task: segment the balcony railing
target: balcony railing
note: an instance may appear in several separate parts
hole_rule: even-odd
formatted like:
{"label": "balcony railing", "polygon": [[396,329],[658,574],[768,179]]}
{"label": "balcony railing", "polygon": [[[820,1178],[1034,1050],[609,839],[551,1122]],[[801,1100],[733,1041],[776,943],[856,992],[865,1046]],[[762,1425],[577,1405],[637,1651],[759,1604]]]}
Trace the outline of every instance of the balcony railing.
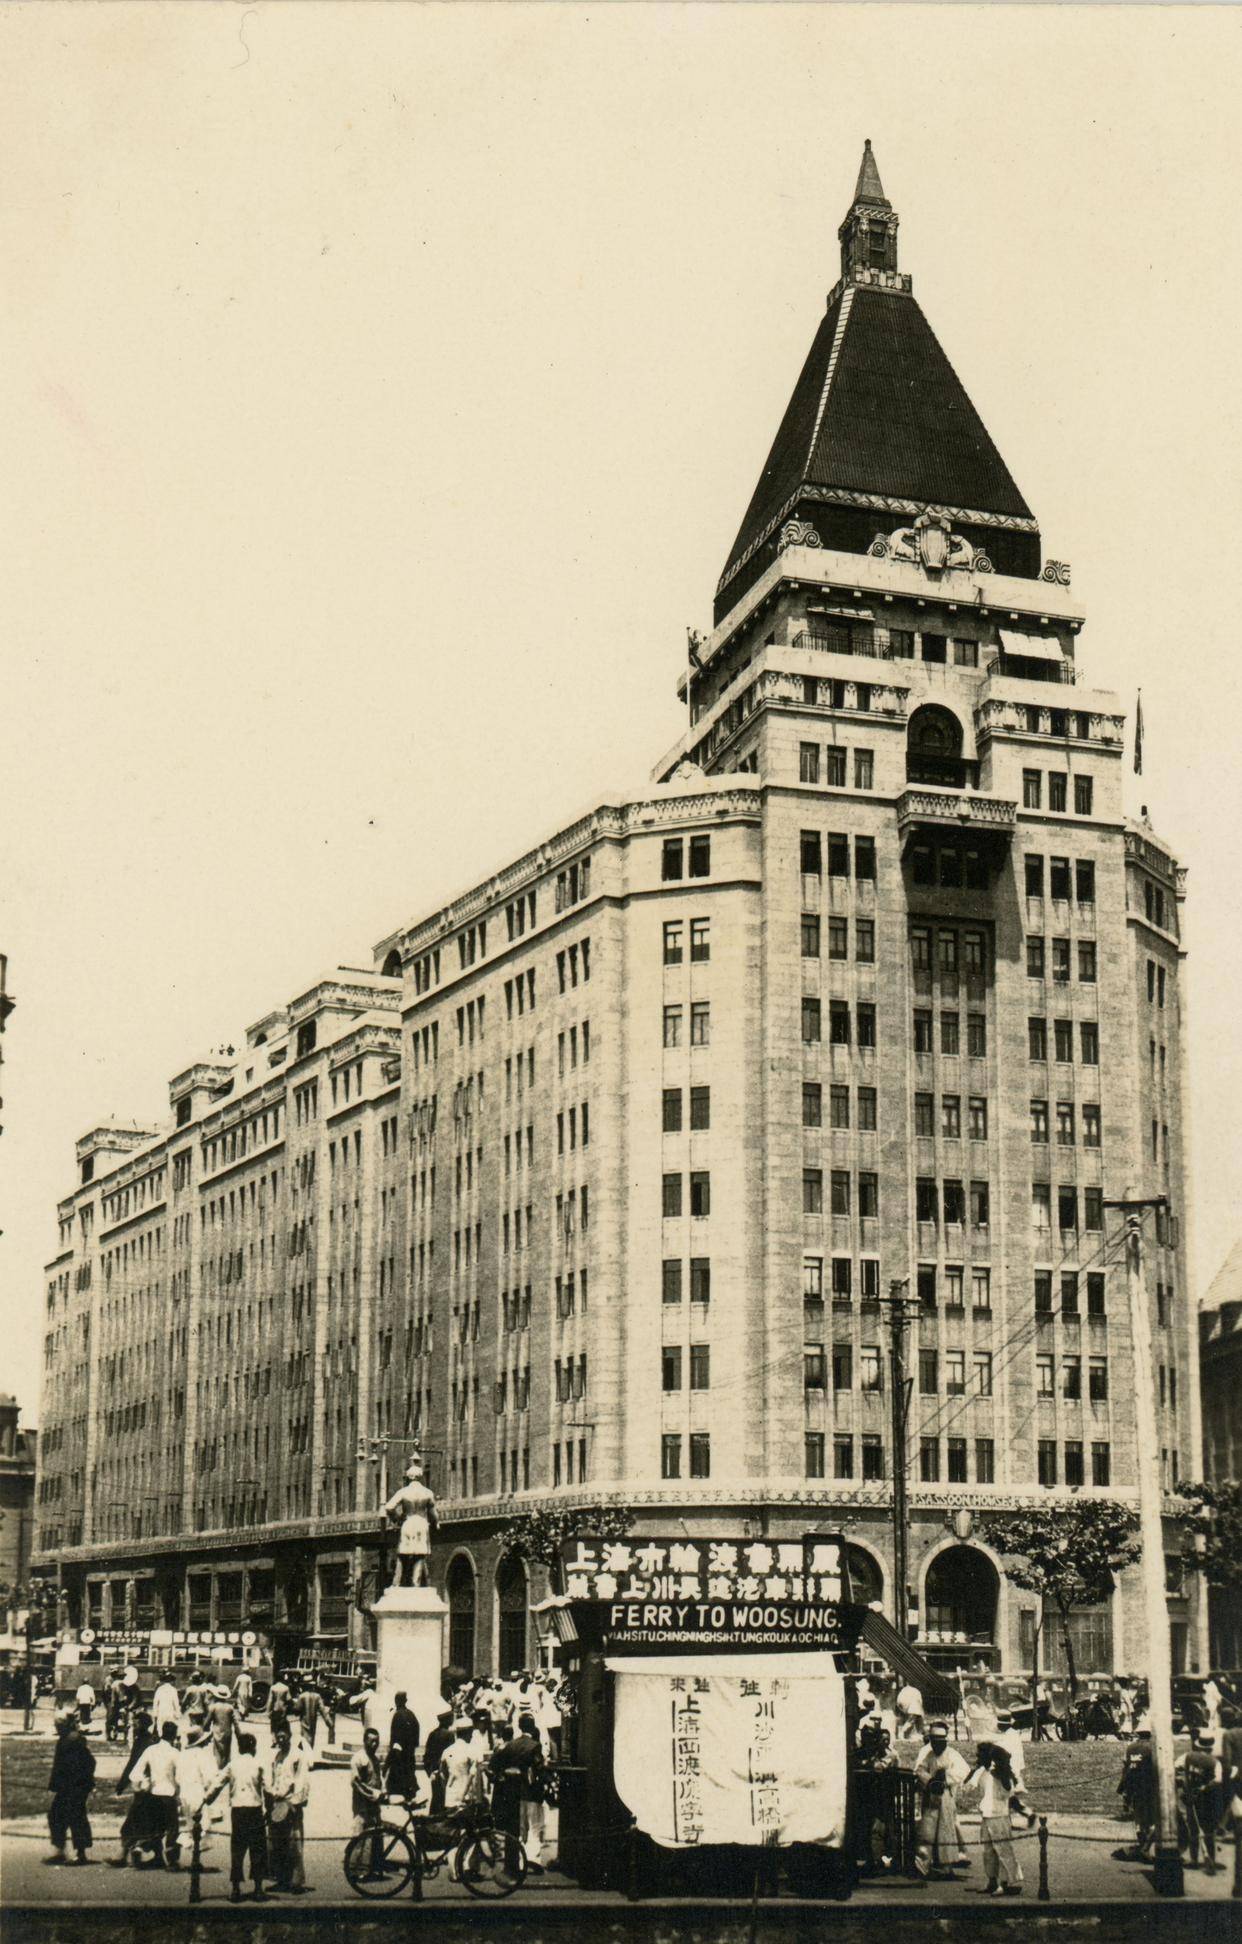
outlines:
{"label": "balcony railing", "polygon": [[987,673],[1000,677],[1051,684],[1074,684],[1076,680],[1076,669],[1073,663],[1065,660],[1057,662],[1041,658],[1014,657],[1000,651],[987,666]]}
{"label": "balcony railing", "polygon": [[898,829],[922,822],[965,830],[1011,833],[1016,823],[1016,802],[969,791],[952,791],[915,787],[906,790],[897,800]]}

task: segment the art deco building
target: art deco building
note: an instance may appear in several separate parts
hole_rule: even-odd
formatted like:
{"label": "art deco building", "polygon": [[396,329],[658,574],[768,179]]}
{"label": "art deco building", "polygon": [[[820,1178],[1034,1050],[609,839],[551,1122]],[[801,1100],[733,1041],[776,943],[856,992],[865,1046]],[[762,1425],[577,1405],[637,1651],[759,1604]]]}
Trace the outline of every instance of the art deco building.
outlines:
{"label": "art deco building", "polygon": [[[1182,873],[1164,842],[1122,813],[1123,717],[1117,697],[1086,685],[1070,568],[1043,556],[1039,527],[898,268],[897,222],[868,149],[841,235],[841,271],[719,582],[713,631],[694,644],[686,732],[638,796],[610,801],[376,947],[374,975],[341,974],[252,1031],[241,1059],[180,1076],[168,1129],[87,1135],[49,1278],[40,1550],[59,1564],[80,1613],[155,1612],[193,1626],[251,1617],[287,1640],[366,1633],[349,1595],[375,1580],[379,1450],[393,1473],[417,1436],[442,1500],[436,1565],[450,1592],[453,1659],[514,1664],[532,1652],[524,1569],[504,1557],[503,1520],[531,1504],[627,1499],[647,1529],[796,1535],[846,1525],[863,1593],[892,1607],[892,1421],[886,1300],[895,1284],[910,1298],[911,1595],[928,1655],[947,1664],[1029,1665],[1032,1603],[1008,1585],[980,1526],[991,1512],[1077,1493],[1135,1497],[1133,1371],[1115,1198],[1128,1191],[1169,1197],[1145,1237],[1167,1483],[1198,1467],[1197,1340],[1184,1272]],[[1075,1620],[1080,1666],[1142,1667],[1138,1590],[1124,1583],[1114,1601]],[[1177,1653],[1198,1657],[1199,1618],[1177,1594]]]}

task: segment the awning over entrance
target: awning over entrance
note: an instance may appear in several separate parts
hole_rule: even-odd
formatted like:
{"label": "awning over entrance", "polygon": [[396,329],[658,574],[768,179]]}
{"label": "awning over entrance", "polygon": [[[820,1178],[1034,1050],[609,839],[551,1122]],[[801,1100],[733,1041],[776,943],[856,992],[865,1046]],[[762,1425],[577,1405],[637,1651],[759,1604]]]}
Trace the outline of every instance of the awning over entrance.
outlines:
{"label": "awning over entrance", "polygon": [[961,1704],[957,1686],[935,1671],[882,1613],[869,1608],[863,1622],[860,1637],[902,1680],[918,1689],[930,1710],[954,1713]]}
{"label": "awning over entrance", "polygon": [[1064,659],[1062,648],[1055,637],[1037,636],[1011,629],[1000,628],[998,632],[1004,653],[1008,656],[1027,659],[1043,660],[1061,663]]}

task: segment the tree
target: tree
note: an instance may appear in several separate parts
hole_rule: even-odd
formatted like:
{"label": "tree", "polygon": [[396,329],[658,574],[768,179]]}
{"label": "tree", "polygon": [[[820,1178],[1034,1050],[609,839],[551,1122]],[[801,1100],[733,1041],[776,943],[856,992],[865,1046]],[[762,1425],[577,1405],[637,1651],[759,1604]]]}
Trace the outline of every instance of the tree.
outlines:
{"label": "tree", "polygon": [[1141,1556],[1137,1514],[1115,1501],[1076,1498],[1037,1510],[1003,1515],[984,1523],[984,1534],[1004,1557],[1007,1576],[1013,1585],[1041,1595],[1040,1629],[1049,1603],[1059,1617],[1072,1697],[1077,1697],[1077,1673],[1069,1627],[1070,1615],[1075,1608],[1099,1603],[1111,1595],[1116,1574]]}
{"label": "tree", "polygon": [[1209,1587],[1224,1590],[1242,1590],[1242,1481],[1227,1480],[1217,1483],[1179,1483],[1176,1495],[1185,1503],[1180,1517],[1192,1536],[1193,1550],[1184,1556],[1187,1569],[1203,1573]]}
{"label": "tree", "polygon": [[587,1534],[611,1541],[621,1540],[633,1525],[634,1513],[626,1504],[598,1504],[570,1507],[554,1506],[521,1514],[508,1521],[503,1531],[507,1551],[555,1572],[563,1545],[577,1536]]}

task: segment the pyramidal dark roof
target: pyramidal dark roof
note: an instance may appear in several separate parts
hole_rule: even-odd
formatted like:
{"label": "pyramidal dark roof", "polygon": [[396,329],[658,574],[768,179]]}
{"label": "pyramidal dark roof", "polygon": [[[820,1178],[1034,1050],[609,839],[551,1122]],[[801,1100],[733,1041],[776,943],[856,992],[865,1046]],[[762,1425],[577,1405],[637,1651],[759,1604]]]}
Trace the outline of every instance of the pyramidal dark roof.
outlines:
{"label": "pyramidal dark roof", "polygon": [[851,208],[841,228],[843,277],[833,291],[721,576],[717,619],[773,557],[779,526],[796,511],[815,522],[824,544],[863,551],[874,536],[926,507],[946,509],[958,524],[1022,537],[1005,562],[1007,571],[1038,572],[1038,529],[1029,508],[896,264],[896,217],[886,199],[868,142]]}

